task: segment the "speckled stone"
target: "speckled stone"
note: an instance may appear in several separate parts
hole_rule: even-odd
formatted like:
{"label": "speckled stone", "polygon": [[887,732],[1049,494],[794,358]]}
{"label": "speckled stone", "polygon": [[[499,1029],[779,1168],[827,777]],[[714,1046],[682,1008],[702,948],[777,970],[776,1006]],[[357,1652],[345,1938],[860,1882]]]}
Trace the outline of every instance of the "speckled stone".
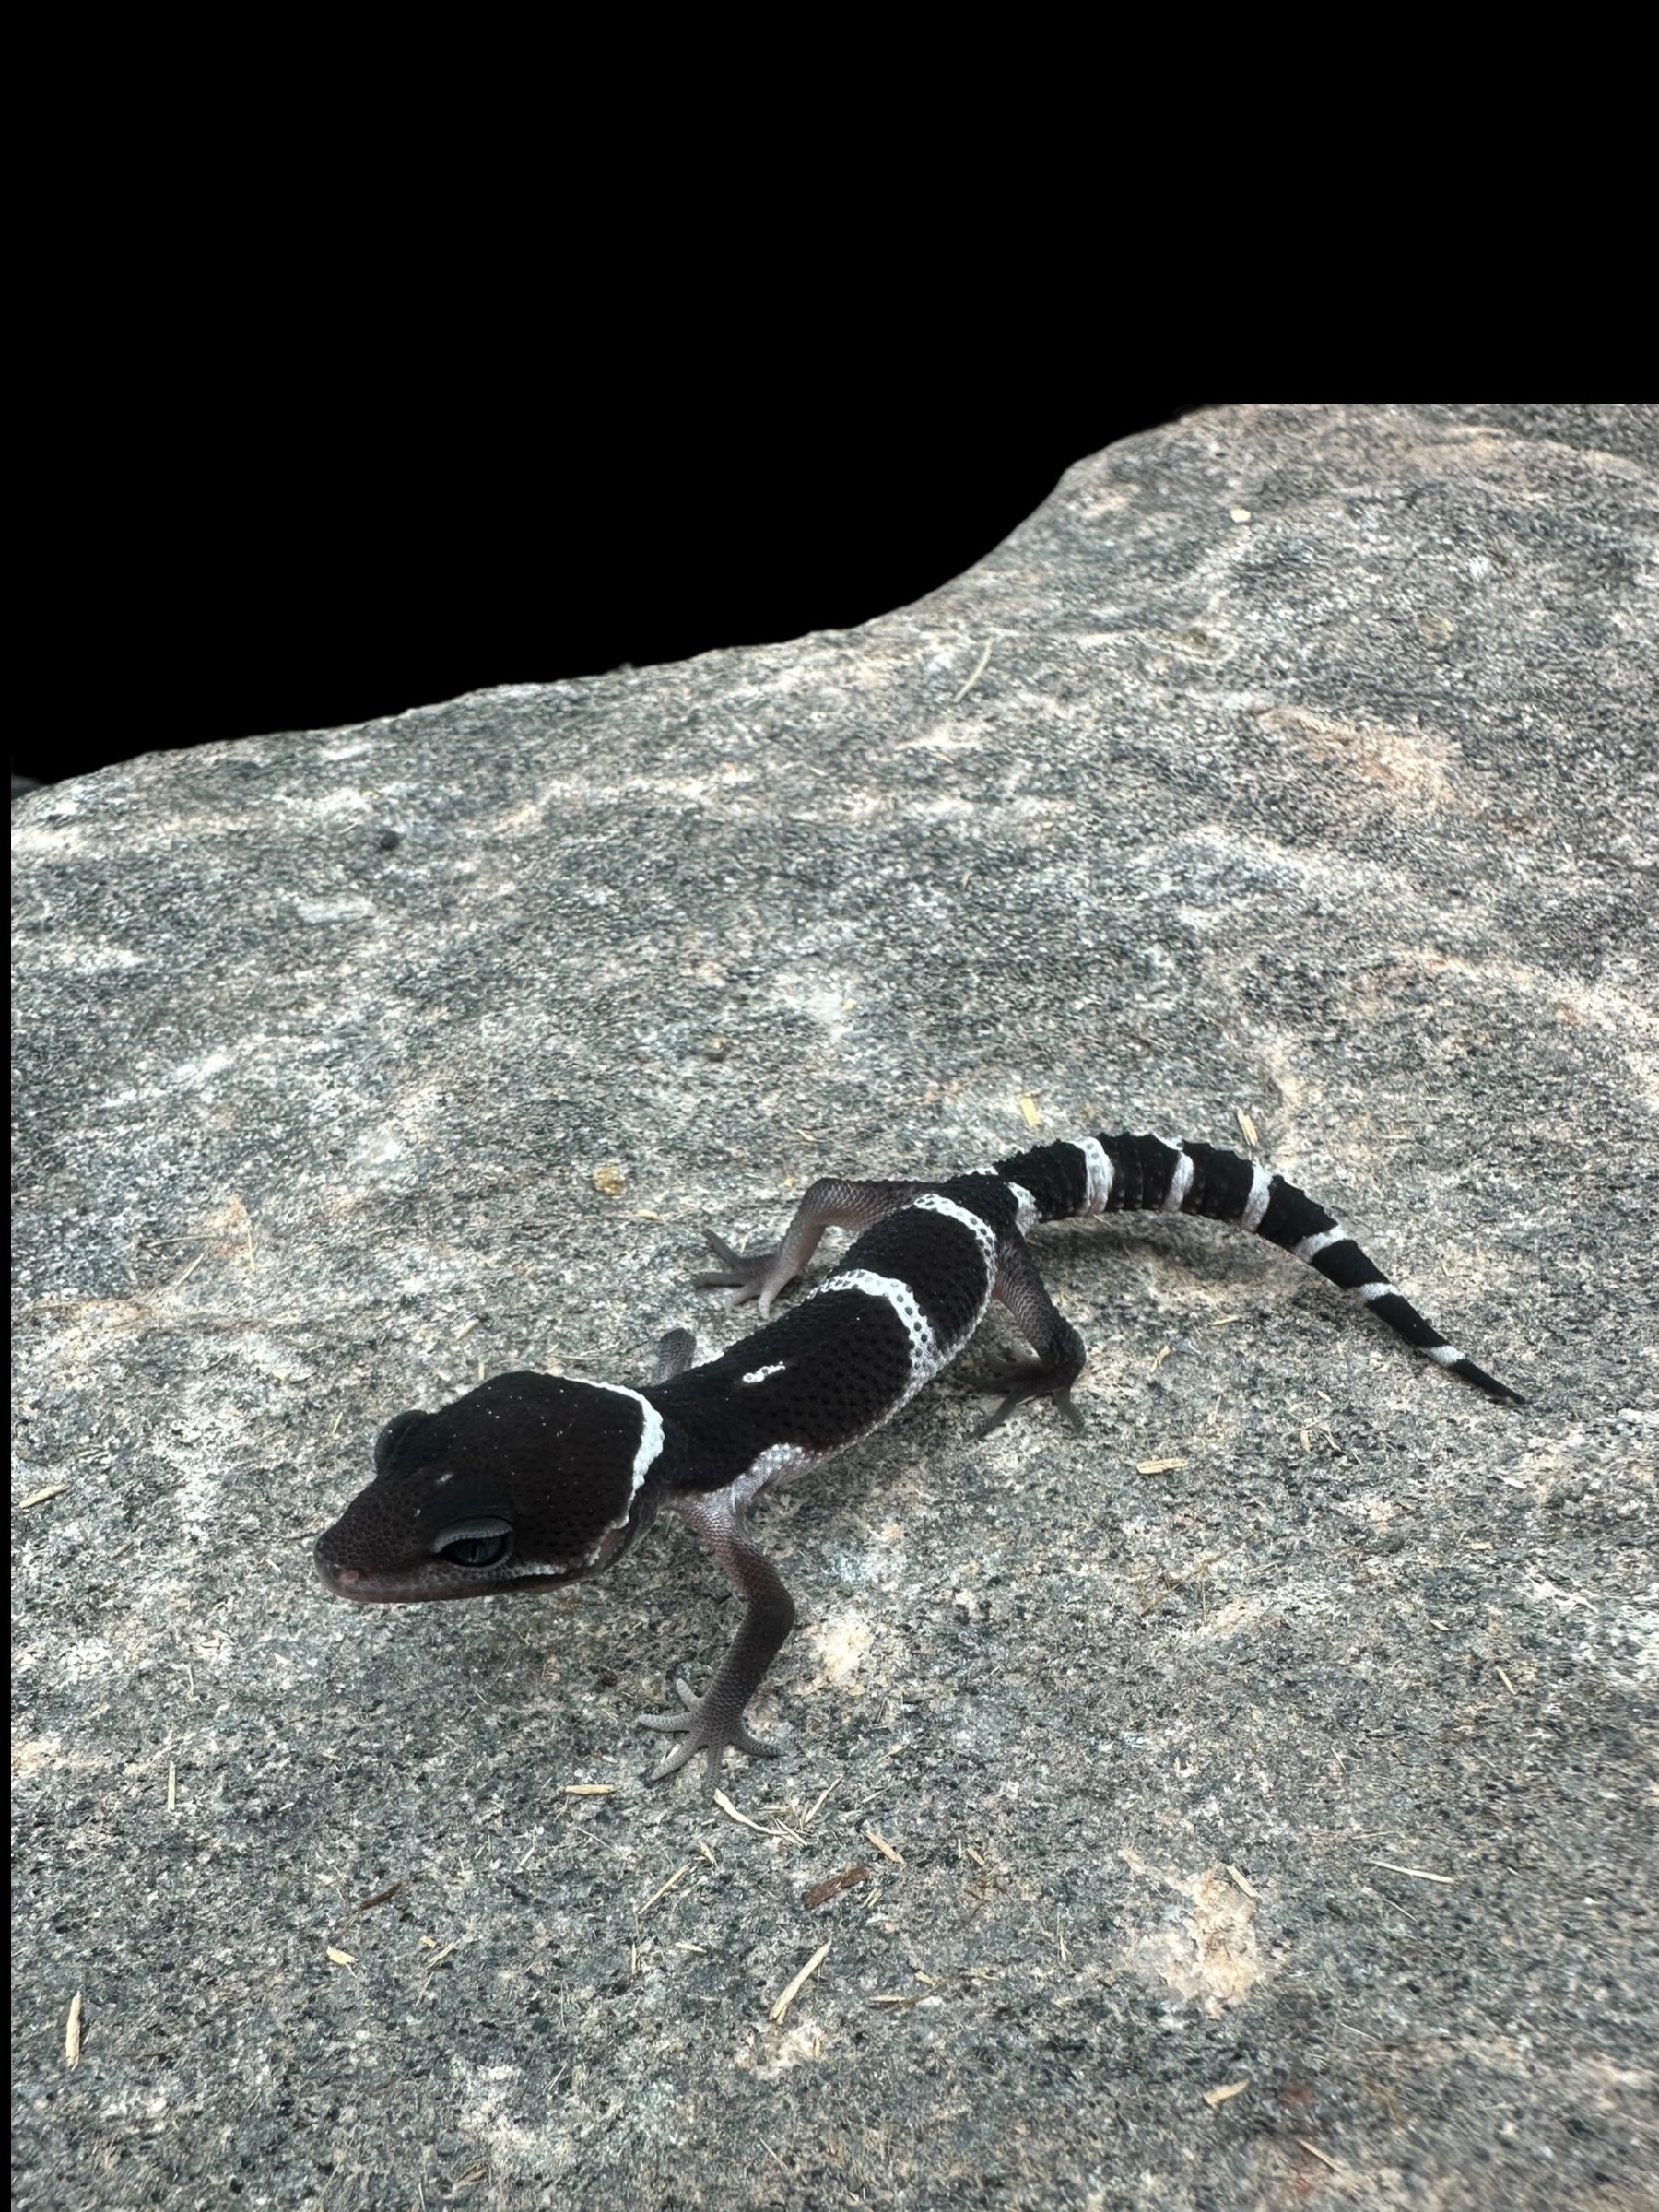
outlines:
{"label": "speckled stone", "polygon": [[[374,724],[153,757],[28,796],[13,808],[18,910],[17,2202],[31,2206],[979,2206],[1188,2212],[1367,2203],[1444,2212],[1652,2205],[1656,2019],[1652,1729],[1656,1408],[1655,413],[1633,407],[1213,409],[1079,463],[1033,519],[967,577],[865,629],[574,683],[502,688]],[[703,1226],[770,1239],[814,1174],[947,1171],[1030,1142],[1023,1096],[1045,1136],[1110,1126],[1243,1141],[1331,1206],[1447,1334],[1534,1403],[1505,1414],[1425,1367],[1286,1256],[1199,1222],[1120,1218],[1043,1232],[1047,1279],[1091,1347],[1081,1440],[1042,1408],[981,1445],[959,1383],[758,1518],[802,1615],[756,1712],[783,1757],[726,1777],[748,1825],[644,1777],[662,1748],[631,1720],[710,1667],[733,1621],[717,1571],[671,1526],[605,1582],[560,1600],[353,1611],[320,1593],[307,1545],[362,1481],[383,1419],[525,1363],[636,1382],[668,1326],[729,1341],[736,1318],[688,1289]],[[871,1874],[816,1908],[805,1893],[852,1863]],[[778,2023],[771,2004],[823,1944],[829,1953]]]}

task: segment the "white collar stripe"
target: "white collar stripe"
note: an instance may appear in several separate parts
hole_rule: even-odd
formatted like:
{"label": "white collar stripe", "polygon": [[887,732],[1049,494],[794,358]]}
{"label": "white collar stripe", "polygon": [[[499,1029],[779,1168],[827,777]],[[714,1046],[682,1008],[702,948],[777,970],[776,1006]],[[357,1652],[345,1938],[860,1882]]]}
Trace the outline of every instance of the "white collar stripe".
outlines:
{"label": "white collar stripe", "polygon": [[611,1383],[596,1382],[590,1385],[629,1399],[641,1408],[642,1418],[641,1436],[632,1465],[631,1494],[637,1494],[650,1467],[660,1454],[664,1444],[664,1430],[661,1417],[654,1406],[638,1392],[626,1386]]}

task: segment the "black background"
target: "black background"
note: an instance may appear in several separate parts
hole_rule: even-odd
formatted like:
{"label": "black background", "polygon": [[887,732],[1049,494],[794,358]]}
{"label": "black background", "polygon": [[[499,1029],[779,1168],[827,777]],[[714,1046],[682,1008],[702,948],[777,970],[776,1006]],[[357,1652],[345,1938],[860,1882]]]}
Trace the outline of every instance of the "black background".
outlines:
{"label": "black background", "polygon": [[419,410],[380,422],[371,398],[289,416],[274,387],[195,418],[188,404],[110,425],[50,564],[54,632],[80,640],[77,668],[55,671],[54,706],[18,734],[13,772],[47,782],[149,751],[270,732],[360,721],[497,683],[554,680],[854,624],[912,600],[969,568],[1041,502],[1070,462],[1197,404],[1086,394],[980,394],[958,407],[936,391],[844,413],[821,395],[794,410],[772,402],[607,413],[596,395],[491,412],[476,382],[448,406],[440,382]]}

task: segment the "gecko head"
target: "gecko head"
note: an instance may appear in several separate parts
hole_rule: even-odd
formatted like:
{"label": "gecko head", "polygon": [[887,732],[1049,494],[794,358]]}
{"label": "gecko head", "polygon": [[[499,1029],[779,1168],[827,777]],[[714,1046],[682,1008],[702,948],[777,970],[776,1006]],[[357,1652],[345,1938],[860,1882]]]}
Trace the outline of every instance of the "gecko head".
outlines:
{"label": "gecko head", "polygon": [[319,1577],[330,1593],[361,1603],[405,1603],[481,1595],[568,1583],[597,1572],[619,1556],[648,1519],[645,1476],[663,1448],[662,1422],[653,1406],[636,1392],[532,1372],[492,1378],[438,1413],[404,1412],[389,1423],[375,1441],[375,1477],[317,1542],[314,1556]]}

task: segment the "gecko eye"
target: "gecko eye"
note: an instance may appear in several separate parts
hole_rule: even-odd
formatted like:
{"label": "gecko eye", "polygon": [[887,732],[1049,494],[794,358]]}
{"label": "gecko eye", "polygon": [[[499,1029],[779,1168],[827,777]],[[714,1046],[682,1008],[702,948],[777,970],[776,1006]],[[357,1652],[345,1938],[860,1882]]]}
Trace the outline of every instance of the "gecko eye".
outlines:
{"label": "gecko eye", "polygon": [[480,1520],[456,1525],[444,1531],[432,1545],[433,1555],[463,1567],[483,1569],[501,1564],[511,1554],[514,1535],[510,1524],[496,1520]]}

